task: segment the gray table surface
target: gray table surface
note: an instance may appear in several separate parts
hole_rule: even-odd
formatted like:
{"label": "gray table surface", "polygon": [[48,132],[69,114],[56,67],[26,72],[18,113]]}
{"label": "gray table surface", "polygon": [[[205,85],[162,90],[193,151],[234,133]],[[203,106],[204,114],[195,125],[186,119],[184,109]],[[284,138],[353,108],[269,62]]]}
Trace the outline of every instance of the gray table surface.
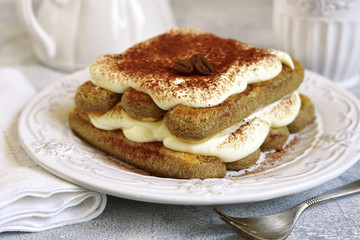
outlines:
{"label": "gray table surface", "polygon": [[[0,234],[0,239],[107,239],[238,239],[237,231],[222,222],[212,208],[216,207],[225,212],[240,216],[259,215],[274,213],[288,208],[306,199],[336,187],[360,178],[360,161],[340,176],[322,185],[301,193],[266,201],[215,206],[190,206],[157,204],[140,202],[109,196],[105,211],[97,218],[89,222],[62,227],[47,231],[36,233],[19,233],[13,232]],[[247,43],[267,48],[275,48],[276,45],[272,30],[271,15],[272,1],[258,0],[225,0],[221,1],[211,0],[184,0],[180,1],[172,0],[172,5],[178,26],[198,28],[207,31],[226,37],[237,39]],[[33,52],[30,39],[16,18],[15,0],[0,0],[0,67],[11,67],[20,70],[27,76],[38,91],[51,84],[69,73],[58,71],[42,65],[37,61]],[[331,201],[314,207],[304,213],[300,218],[288,239],[360,239],[360,195],[353,195],[348,197]],[[360,85],[350,91],[360,98]]]}

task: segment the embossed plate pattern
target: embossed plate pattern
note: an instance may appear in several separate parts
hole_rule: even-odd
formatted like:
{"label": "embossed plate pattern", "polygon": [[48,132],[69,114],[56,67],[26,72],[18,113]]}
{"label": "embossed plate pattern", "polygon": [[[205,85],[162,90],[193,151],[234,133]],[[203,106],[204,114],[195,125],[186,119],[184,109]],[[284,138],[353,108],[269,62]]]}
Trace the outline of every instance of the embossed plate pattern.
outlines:
{"label": "embossed plate pattern", "polygon": [[[88,188],[116,196],[136,200],[159,203],[201,205],[238,203],[264,200],[287,195],[303,191],[324,183],[341,174],[353,165],[360,157],[360,105],[359,100],[329,80],[310,71],[306,71],[304,82],[299,90],[311,98],[315,105],[317,113],[316,121],[304,131],[293,137],[291,141],[293,145],[281,157],[281,161],[273,162],[273,166],[257,174],[249,174],[229,172],[225,178],[200,180],[201,179],[185,180],[159,178],[138,173],[130,168],[120,167],[114,164],[108,156],[94,149],[72,134],[68,126],[67,121],[68,112],[74,107],[73,101],[74,93],[80,84],[89,79],[88,71],[84,70],[73,74],[50,86],[37,95],[25,108],[19,120],[19,137],[25,149],[39,165],[58,176]],[[261,162],[254,170],[263,166]],[[262,154],[262,161],[268,157]]]}

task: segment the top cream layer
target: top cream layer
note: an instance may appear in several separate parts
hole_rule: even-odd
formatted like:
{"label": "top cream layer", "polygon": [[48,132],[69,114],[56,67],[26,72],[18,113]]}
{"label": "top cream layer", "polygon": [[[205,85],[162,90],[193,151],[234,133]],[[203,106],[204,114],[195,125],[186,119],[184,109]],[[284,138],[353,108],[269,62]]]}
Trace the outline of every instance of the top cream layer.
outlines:
{"label": "top cream layer", "polygon": [[[117,93],[122,93],[129,87],[148,94],[160,108],[167,110],[178,104],[194,107],[210,107],[220,104],[231,95],[243,92],[249,84],[269,80],[278,75],[282,69],[282,62],[293,68],[293,62],[289,55],[281,51],[256,48],[234,40],[221,38],[214,35],[197,30],[179,28],[175,28],[166,33],[136,45],[121,54],[108,55],[102,56],[95,60],[90,67],[91,81],[95,85]],[[207,76],[196,75],[184,76],[178,74],[171,68],[176,60],[188,58],[194,54],[202,54],[213,66],[214,72]]]}

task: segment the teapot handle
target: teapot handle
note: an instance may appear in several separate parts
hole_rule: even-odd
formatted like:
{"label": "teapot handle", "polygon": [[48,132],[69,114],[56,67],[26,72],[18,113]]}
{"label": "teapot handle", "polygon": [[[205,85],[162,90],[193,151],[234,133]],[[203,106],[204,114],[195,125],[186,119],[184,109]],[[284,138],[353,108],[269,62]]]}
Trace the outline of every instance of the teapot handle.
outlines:
{"label": "teapot handle", "polygon": [[37,20],[34,13],[32,5],[32,0],[17,0],[17,5],[18,15],[22,21],[27,31],[31,37],[32,38],[36,41],[40,43],[39,46],[41,46],[49,58],[52,59],[55,57],[56,53],[56,45],[54,41],[49,35],[41,26]]}

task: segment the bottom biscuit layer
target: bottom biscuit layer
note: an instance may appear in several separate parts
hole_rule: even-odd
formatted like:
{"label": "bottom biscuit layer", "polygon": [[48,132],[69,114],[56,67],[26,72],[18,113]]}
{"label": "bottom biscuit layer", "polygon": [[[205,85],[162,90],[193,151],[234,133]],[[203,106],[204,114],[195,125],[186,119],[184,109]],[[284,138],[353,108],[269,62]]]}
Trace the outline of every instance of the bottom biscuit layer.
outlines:
{"label": "bottom biscuit layer", "polygon": [[209,156],[204,156],[180,152],[171,150],[165,147],[160,142],[138,143],[126,139],[121,130],[106,131],[98,129],[92,126],[86,114],[75,108],[69,115],[69,123],[72,130],[80,137],[95,147],[123,161],[139,168],[155,176],[183,179],[198,178],[202,179],[209,178],[221,178],[225,176],[226,172],[226,167],[223,161],[218,158]]}

